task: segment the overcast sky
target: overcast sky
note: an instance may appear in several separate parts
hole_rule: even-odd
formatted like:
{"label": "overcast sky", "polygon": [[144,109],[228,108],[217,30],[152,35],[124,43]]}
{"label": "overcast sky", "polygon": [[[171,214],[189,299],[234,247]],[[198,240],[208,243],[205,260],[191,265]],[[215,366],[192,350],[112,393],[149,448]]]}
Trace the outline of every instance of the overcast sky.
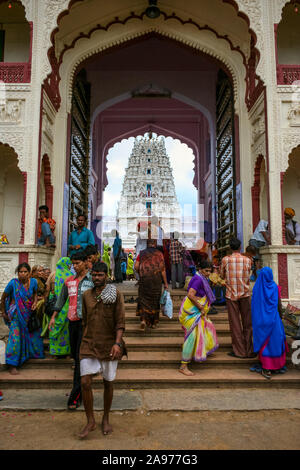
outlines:
{"label": "overcast sky", "polygon": [[[167,136],[165,140],[167,154],[170,158],[175,184],[175,188],[179,204],[183,209],[185,205],[192,205],[194,215],[197,198],[197,192],[192,182],[194,177],[194,155],[191,148],[177,140]],[[125,174],[125,169],[134,144],[134,136],[115,145],[109,151],[108,156],[107,171],[108,185],[104,193],[104,215],[111,216],[116,216],[117,202],[119,201]],[[190,214],[191,209],[187,210]]]}

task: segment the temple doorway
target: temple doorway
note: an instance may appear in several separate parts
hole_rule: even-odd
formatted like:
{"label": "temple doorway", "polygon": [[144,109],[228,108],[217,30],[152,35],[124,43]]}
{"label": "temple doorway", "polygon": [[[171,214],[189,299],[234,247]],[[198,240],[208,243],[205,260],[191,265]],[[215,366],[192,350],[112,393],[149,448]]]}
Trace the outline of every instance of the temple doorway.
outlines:
{"label": "temple doorway", "polygon": [[69,183],[68,221],[64,220],[72,230],[78,212],[88,212],[90,225],[96,235],[103,232],[96,228],[102,219],[103,193],[107,184],[107,155],[109,148],[122,139],[153,132],[159,135],[168,135],[186,144],[192,149],[195,156],[193,183],[198,193],[197,203],[199,208],[203,207],[202,214],[198,214],[198,223],[205,227],[203,235],[211,242],[217,242],[221,255],[227,251],[229,236],[237,234],[236,198],[242,195],[236,189],[236,171],[234,101],[233,87],[230,75],[223,65],[203,54],[156,34],[152,34],[124,44],[120,47],[93,56],[80,66],[74,79],[71,118],[70,156],[67,168]]}

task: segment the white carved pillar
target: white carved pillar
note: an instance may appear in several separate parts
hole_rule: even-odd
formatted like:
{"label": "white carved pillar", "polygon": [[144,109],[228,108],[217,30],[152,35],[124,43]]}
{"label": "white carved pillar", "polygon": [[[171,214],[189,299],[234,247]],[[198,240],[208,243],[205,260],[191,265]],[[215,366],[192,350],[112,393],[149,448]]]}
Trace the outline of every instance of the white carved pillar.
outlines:
{"label": "white carved pillar", "polygon": [[269,201],[270,209],[270,217],[271,241],[272,245],[282,245],[282,230],[281,215],[282,211],[281,202],[281,186],[280,165],[279,165],[281,153],[280,126],[280,103],[277,93],[276,70],[275,42],[274,35],[274,23],[276,15],[276,6],[272,0],[265,0],[262,4],[265,28],[265,44],[264,53],[267,60],[264,61],[265,66],[265,70],[267,109],[267,118],[268,158]]}
{"label": "white carved pillar", "polygon": [[27,180],[26,196],[25,225],[24,244],[35,244],[36,240],[37,210],[37,195],[39,172],[39,138],[40,124],[41,102],[41,68],[43,60],[43,56],[48,53],[41,47],[43,36],[43,21],[40,19],[44,17],[43,10],[43,3],[36,0],[32,0],[31,6],[31,10],[33,25],[32,50],[31,94],[30,103],[27,112],[27,127],[26,131],[27,151],[26,167],[21,170],[27,171]]}

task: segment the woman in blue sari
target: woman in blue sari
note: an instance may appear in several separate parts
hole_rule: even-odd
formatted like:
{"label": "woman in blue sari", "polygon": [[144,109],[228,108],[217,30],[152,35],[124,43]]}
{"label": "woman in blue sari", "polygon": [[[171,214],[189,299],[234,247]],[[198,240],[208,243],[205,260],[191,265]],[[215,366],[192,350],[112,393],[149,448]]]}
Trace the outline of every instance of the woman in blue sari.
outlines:
{"label": "woman in blue sari", "polygon": [[114,266],[114,274],[115,280],[118,284],[123,282],[123,277],[121,269],[121,257],[122,245],[122,241],[119,237],[119,234],[116,230],[116,235],[113,246]]}
{"label": "woman in blue sari", "polygon": [[259,353],[259,357],[262,367],[261,373],[265,378],[270,379],[272,372],[283,372],[287,369],[285,367],[287,346],[284,328],[279,312],[281,303],[277,284],[274,282],[272,269],[268,267],[264,267],[259,274],[253,289],[251,309],[252,313],[253,341],[254,352]]}
{"label": "woman in blue sari", "polygon": [[6,361],[12,374],[18,374],[17,368],[30,358],[44,358],[43,341],[40,335],[41,331],[40,329],[31,333],[28,330],[28,323],[31,313],[36,309],[37,301],[37,291],[38,287],[36,279],[30,277],[31,267],[26,263],[22,263],[17,268],[18,279],[12,279],[6,287],[1,299],[1,312],[3,317],[9,328],[9,336],[6,351]]}

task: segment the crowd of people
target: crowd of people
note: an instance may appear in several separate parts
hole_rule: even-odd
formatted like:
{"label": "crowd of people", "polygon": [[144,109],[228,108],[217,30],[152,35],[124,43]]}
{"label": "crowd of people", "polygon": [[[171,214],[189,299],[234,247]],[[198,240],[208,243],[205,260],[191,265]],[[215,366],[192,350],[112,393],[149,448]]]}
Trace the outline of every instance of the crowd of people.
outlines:
{"label": "crowd of people", "polygon": [[[260,241],[257,237],[258,232],[267,244],[269,228],[261,222],[244,254],[241,253],[241,242],[235,238],[230,239],[231,254],[219,260],[215,249],[209,255],[204,242],[198,250],[190,253],[182,244],[177,233],[173,233],[169,240],[157,239],[138,240],[136,250],[126,254],[122,247],[122,242],[116,230],[113,246],[104,245],[100,253],[91,231],[86,228],[86,217],[80,214],[77,219],[78,227],[68,237],[68,256],[58,260],[54,273],[42,266],[31,267],[26,263],[21,263],[16,270],[16,277],[8,283],[1,298],[0,310],[5,322],[9,327],[9,335],[6,349],[6,362],[11,374],[18,374],[20,366],[30,358],[45,358],[43,338],[49,338],[49,354],[58,360],[70,356],[74,359],[73,385],[67,403],[68,410],[76,410],[83,400],[87,418],[87,424],[79,435],[83,438],[96,427],[93,406],[92,380],[95,374],[102,373],[104,385],[104,410],[102,428],[104,434],[110,433],[109,413],[113,396],[113,382],[116,376],[118,361],[127,353],[123,335],[125,328],[125,310],[123,297],[116,285],[126,279],[134,279],[138,284],[137,315],[140,319],[140,329],[158,328],[162,293],[171,289],[186,288],[186,295],[180,307],[179,318],[184,334],[181,362],[178,371],[187,376],[193,376],[194,372],[190,368],[191,362],[202,362],[219,347],[216,330],[209,316],[218,313],[215,306],[226,302],[232,343],[231,356],[239,358],[253,358],[258,356],[259,362],[251,367],[251,371],[260,373],[269,380],[273,372],[282,373],[286,371],[287,344],[281,317],[280,289],[273,280],[273,274],[270,268],[258,266]],[[40,221],[41,238],[50,245],[55,244],[54,230],[50,226],[46,212]],[[255,271],[255,281],[251,300],[250,279]]]}

